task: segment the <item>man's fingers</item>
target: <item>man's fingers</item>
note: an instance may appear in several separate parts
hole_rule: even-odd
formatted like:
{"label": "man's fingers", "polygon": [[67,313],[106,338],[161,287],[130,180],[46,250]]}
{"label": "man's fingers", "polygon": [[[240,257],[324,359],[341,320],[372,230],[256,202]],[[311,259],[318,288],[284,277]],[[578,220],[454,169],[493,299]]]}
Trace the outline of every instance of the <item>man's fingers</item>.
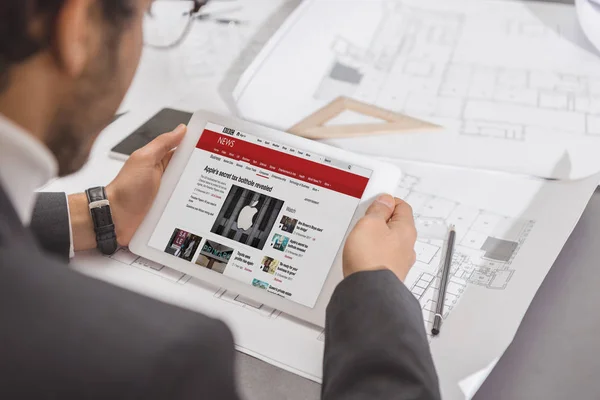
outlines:
{"label": "man's fingers", "polygon": [[395,207],[395,202],[394,198],[390,195],[385,194],[379,196],[371,205],[367,210],[365,215],[372,217],[380,218],[387,222],[391,217]]}
{"label": "man's fingers", "polygon": [[142,153],[144,157],[148,157],[152,162],[157,163],[161,162],[174,148],[178,146],[187,132],[187,127],[181,123],[176,129],[171,132],[165,133],[159,136],[142,149]]}
{"label": "man's fingers", "polygon": [[405,229],[407,225],[414,229],[414,219],[412,207],[407,203],[400,199],[395,198],[395,207],[393,213],[389,219],[388,226],[392,229]]}
{"label": "man's fingers", "polygon": [[163,172],[165,171],[172,158],[174,154],[175,150],[172,150],[167,153],[167,154],[161,161]]}

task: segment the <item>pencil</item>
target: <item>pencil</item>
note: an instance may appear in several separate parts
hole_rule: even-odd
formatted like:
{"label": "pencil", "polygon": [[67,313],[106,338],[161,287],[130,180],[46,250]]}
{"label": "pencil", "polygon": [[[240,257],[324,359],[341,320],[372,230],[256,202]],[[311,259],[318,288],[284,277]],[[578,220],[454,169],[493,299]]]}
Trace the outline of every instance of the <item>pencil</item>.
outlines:
{"label": "pencil", "polygon": [[451,224],[448,238],[446,252],[439,289],[438,292],[437,303],[433,326],[431,332],[434,337],[440,333],[443,316],[446,293],[452,262],[456,232],[455,231],[455,226]]}

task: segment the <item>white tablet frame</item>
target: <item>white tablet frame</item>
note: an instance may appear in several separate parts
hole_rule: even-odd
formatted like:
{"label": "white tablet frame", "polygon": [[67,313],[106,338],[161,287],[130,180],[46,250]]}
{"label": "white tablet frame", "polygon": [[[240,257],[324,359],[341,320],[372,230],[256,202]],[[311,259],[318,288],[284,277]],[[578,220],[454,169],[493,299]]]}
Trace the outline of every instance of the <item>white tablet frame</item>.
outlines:
{"label": "white tablet frame", "polygon": [[189,123],[188,132],[175,153],[162,179],[158,194],[149,212],[132,239],[129,246],[133,253],[187,274],[209,283],[237,293],[252,300],[269,306],[295,317],[322,327],[325,325],[325,316],[326,308],[336,286],[343,279],[342,270],[342,246],[339,250],[314,307],[310,308],[286,299],[213,271],[199,267],[192,263],[148,246],[151,237],[158,223],[207,123],[217,124],[282,144],[308,151],[370,169],[373,173],[344,238],[344,242],[347,235],[375,197],[382,193],[393,193],[403,175],[398,167],[343,150],[249,122],[204,111],[197,111]]}

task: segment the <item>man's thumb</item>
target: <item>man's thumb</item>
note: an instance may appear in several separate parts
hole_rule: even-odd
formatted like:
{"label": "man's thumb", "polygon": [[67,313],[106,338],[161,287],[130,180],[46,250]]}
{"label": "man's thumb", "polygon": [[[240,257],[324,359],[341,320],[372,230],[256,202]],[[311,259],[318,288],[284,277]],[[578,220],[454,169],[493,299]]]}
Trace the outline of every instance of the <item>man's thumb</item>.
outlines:
{"label": "man's thumb", "polygon": [[159,162],[172,150],[179,145],[185,135],[187,131],[186,125],[182,124],[175,129],[171,132],[165,133],[159,136],[150,143],[147,147],[148,154],[151,154],[155,162]]}
{"label": "man's thumb", "polygon": [[395,199],[391,195],[385,194],[379,196],[371,205],[366,211],[366,215],[380,218],[387,222],[391,217],[394,211],[395,207]]}

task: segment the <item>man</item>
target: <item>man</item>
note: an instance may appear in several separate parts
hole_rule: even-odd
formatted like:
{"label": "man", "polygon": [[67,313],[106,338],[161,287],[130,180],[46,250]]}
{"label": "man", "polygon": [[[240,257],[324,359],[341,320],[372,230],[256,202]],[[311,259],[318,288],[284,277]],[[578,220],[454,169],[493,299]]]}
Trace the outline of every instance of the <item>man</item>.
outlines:
{"label": "man", "polygon": [[[142,20],[151,0],[3,0],[0,4],[0,270],[0,398],[96,398],[100,399],[163,398],[238,399],[234,376],[234,351],[231,333],[221,322],[150,299],[77,274],[66,266],[70,250],[94,249],[98,244],[85,193],[66,197],[62,194],[42,194],[37,201],[33,190],[57,174],[63,176],[81,168],[98,133],[110,122],[133,77],[142,50]],[[344,251],[344,280],[332,296],[327,315],[323,399],[360,398],[436,399],[440,397],[437,380],[426,338],[419,305],[402,283],[415,259],[414,244],[416,235],[410,207],[403,202],[386,195],[376,200],[349,236]],[[154,199],[164,169],[187,128],[181,126],[133,154],[114,181],[105,190],[111,207],[118,244],[126,247]]]}

